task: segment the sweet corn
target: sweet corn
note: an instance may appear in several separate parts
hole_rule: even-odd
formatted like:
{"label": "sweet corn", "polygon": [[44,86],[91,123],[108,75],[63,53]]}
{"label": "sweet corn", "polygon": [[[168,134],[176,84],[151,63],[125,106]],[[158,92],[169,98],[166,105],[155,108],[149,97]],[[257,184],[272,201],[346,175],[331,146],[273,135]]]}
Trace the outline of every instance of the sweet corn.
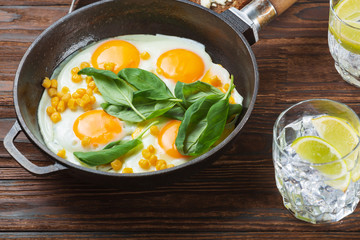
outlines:
{"label": "sweet corn", "polygon": [[122,172],[123,173],[133,173],[133,169],[131,168],[124,168]]}
{"label": "sweet corn", "polygon": [[86,136],[81,140],[82,147],[83,145],[85,147],[90,145],[91,139],[90,137]]}
{"label": "sweet corn", "polygon": [[82,81],[82,79],[81,75],[75,74],[73,74],[71,78],[71,79],[74,83],[78,83]]}
{"label": "sweet corn", "polygon": [[83,101],[81,100],[83,99],[77,98],[76,100],[76,104],[81,107],[83,107],[85,105]]}
{"label": "sweet corn", "polygon": [[68,87],[64,86],[61,90],[61,92],[65,94],[69,92],[70,91]]}
{"label": "sweet corn", "polygon": [[80,88],[76,90],[76,94],[77,93],[81,96],[82,96],[86,93],[86,89],[82,88]]}
{"label": "sweet corn", "polygon": [[104,69],[106,70],[113,71],[115,66],[115,64],[111,62],[108,62],[104,64]]}
{"label": "sweet corn", "polygon": [[61,120],[61,116],[60,113],[56,112],[55,112],[51,114],[50,118],[54,124],[55,123],[56,123],[60,121]]}
{"label": "sweet corn", "polygon": [[153,154],[157,151],[156,150],[153,146],[154,145],[150,145],[149,144],[148,149],[151,154]]}
{"label": "sweet corn", "polygon": [[93,91],[91,87],[90,89],[89,86],[86,90],[86,94],[89,94],[87,95],[92,96],[93,95]]}
{"label": "sweet corn", "polygon": [[83,110],[86,111],[92,110],[92,108],[91,104],[88,104],[83,106]]}
{"label": "sweet corn", "polygon": [[98,88],[96,86],[93,91],[93,92],[98,94],[101,95],[101,94]]}
{"label": "sweet corn", "polygon": [[60,100],[56,108],[59,113],[64,112],[66,108],[65,102],[62,100]]}
{"label": "sweet corn", "polygon": [[75,67],[71,69],[71,74],[74,75],[76,74],[77,75],[80,69],[77,67]]}
{"label": "sweet corn", "polygon": [[60,98],[56,96],[52,98],[51,99],[51,105],[56,108],[60,100]]}
{"label": "sweet corn", "polygon": [[227,82],[225,85],[224,83],[223,89],[226,91],[224,92],[228,91],[228,90],[230,86]]}
{"label": "sweet corn", "polygon": [[70,108],[72,110],[76,110],[77,108],[76,100],[74,98],[70,98],[67,104],[68,108]]}
{"label": "sweet corn", "polygon": [[150,54],[147,52],[145,51],[141,53],[140,56],[141,59],[146,60],[150,58]]}
{"label": "sweet corn", "polygon": [[162,170],[167,168],[167,164],[165,160],[158,160],[156,163],[155,168],[156,166],[156,170]]}
{"label": "sweet corn", "polygon": [[156,163],[158,159],[156,155],[151,155],[149,159],[149,161],[152,166],[156,166]]}
{"label": "sweet corn", "polygon": [[175,166],[174,164],[170,164],[166,166],[168,167],[166,168],[171,168]]}
{"label": "sweet corn", "polygon": [[47,77],[45,77],[42,83],[42,86],[45,88],[50,88],[51,86],[51,80]]}
{"label": "sweet corn", "polygon": [[115,160],[111,162],[111,167],[112,167],[114,171],[119,171],[122,167],[123,164],[122,163],[119,159],[115,159]]}
{"label": "sweet corn", "polygon": [[82,97],[81,96],[79,93],[75,92],[70,96],[75,99]]}
{"label": "sweet corn", "polygon": [[94,89],[96,86],[94,81],[92,81],[88,83],[88,87],[92,89]]}
{"label": "sweet corn", "polygon": [[54,88],[50,88],[52,87],[48,88],[48,90],[47,91],[49,96],[52,97],[56,96],[57,94],[57,90]]}
{"label": "sweet corn", "polygon": [[49,116],[51,116],[55,111],[56,113],[56,111],[55,107],[51,106],[50,106],[48,107],[47,107],[46,111],[48,115]]}
{"label": "sweet corn", "polygon": [[66,157],[66,153],[65,149],[61,149],[63,150],[59,150],[57,154],[57,156],[62,157],[60,158],[65,158]]}
{"label": "sweet corn", "polygon": [[88,62],[82,62],[80,65],[80,69],[83,69],[91,66],[90,65]]}
{"label": "sweet corn", "polygon": [[150,164],[149,160],[141,159],[138,163],[140,167],[146,170],[150,168]]}
{"label": "sweet corn", "polygon": [[94,104],[96,102],[96,98],[94,96],[90,96],[90,104]]}
{"label": "sweet corn", "polygon": [[61,99],[64,95],[65,94],[61,91],[59,92],[57,92],[57,97],[59,97]]}
{"label": "sweet corn", "polygon": [[82,97],[81,99],[84,103],[85,106],[87,104],[90,103],[90,99],[89,95],[85,93]]}
{"label": "sweet corn", "polygon": [[233,96],[230,96],[229,101],[230,104],[235,104],[235,100]]}
{"label": "sweet corn", "polygon": [[66,103],[70,100],[71,96],[71,94],[70,93],[66,93],[62,96],[61,100],[62,100]]}
{"label": "sweet corn", "polygon": [[148,149],[144,149],[143,151],[142,149],[142,155],[145,159],[149,159],[151,156],[152,155]]}
{"label": "sweet corn", "polygon": [[137,127],[139,128],[136,128],[134,132],[133,132],[131,136],[132,136],[133,140],[134,139],[140,134],[143,129],[142,127]]}
{"label": "sweet corn", "polygon": [[58,84],[56,79],[51,79],[51,87],[56,89]]}
{"label": "sweet corn", "polygon": [[159,133],[159,128],[158,127],[154,125],[155,126],[151,126],[150,129],[150,134],[154,135],[152,136],[157,136]]}
{"label": "sweet corn", "polygon": [[93,78],[90,76],[86,76],[86,83],[88,84],[93,81]]}

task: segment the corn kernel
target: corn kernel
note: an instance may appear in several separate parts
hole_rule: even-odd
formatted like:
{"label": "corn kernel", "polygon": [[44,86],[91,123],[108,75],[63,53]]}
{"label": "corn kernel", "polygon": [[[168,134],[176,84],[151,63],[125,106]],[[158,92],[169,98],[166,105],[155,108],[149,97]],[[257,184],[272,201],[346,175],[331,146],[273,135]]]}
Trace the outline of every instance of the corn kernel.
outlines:
{"label": "corn kernel", "polygon": [[54,124],[55,123],[56,123],[60,121],[61,120],[61,116],[60,113],[56,112],[55,112],[51,114],[50,118]]}
{"label": "corn kernel", "polygon": [[64,86],[61,90],[61,92],[65,94],[69,92],[70,91],[68,87]]}
{"label": "corn kernel", "polygon": [[158,127],[154,125],[155,126],[151,126],[150,128],[150,132],[153,136],[157,136],[159,133],[159,128]]}
{"label": "corn kernel", "polygon": [[157,170],[161,170],[166,169],[167,165],[167,164],[165,160],[159,160],[156,162],[156,166],[155,166]]}
{"label": "corn kernel", "polygon": [[57,97],[59,97],[61,99],[64,95],[65,94],[61,91],[59,92],[57,92]]}
{"label": "corn kernel", "polygon": [[123,164],[122,163],[119,159],[115,159],[115,160],[111,162],[111,167],[112,165],[113,170],[118,171],[121,169]]}
{"label": "corn kernel", "polygon": [[166,166],[168,167],[166,168],[171,168],[175,166],[174,164],[170,164]]}
{"label": "corn kernel", "polygon": [[81,96],[82,96],[86,93],[86,89],[82,88],[80,88],[76,90],[77,93]]}
{"label": "corn kernel", "polygon": [[75,99],[76,99],[81,97],[82,96],[78,94],[80,93],[75,92],[70,96]]}
{"label": "corn kernel", "polygon": [[230,104],[235,104],[235,100],[233,96],[230,96],[229,101]]}
{"label": "corn kernel", "polygon": [[92,81],[88,83],[88,87],[92,89],[94,89],[96,86],[94,81]]}
{"label": "corn kernel", "polygon": [[137,127],[139,128],[136,128],[134,132],[133,132],[131,136],[132,136],[133,140],[134,139],[140,134],[143,129],[142,127]]}
{"label": "corn kernel", "polygon": [[149,145],[148,148],[149,152],[152,154],[153,154],[157,151],[156,150],[153,145]]}
{"label": "corn kernel", "polygon": [[60,98],[56,96],[52,98],[51,99],[51,105],[56,108],[60,100]]}
{"label": "corn kernel", "polygon": [[77,75],[80,69],[77,67],[75,67],[71,69],[71,74],[73,75]]}
{"label": "corn kernel", "polygon": [[71,78],[71,79],[74,83],[78,83],[82,81],[82,79],[81,75],[75,74],[73,74]]}
{"label": "corn kernel", "polygon": [[146,60],[150,58],[150,54],[147,52],[145,51],[141,53],[140,56],[141,59]]}
{"label": "corn kernel", "polygon": [[83,110],[86,111],[92,110],[92,108],[91,104],[88,104],[83,106]]}
{"label": "corn kernel", "polygon": [[52,97],[56,96],[57,94],[57,90],[54,88],[48,88],[48,90],[47,91],[49,96]]}
{"label": "corn kernel", "polygon": [[86,76],[86,83],[88,84],[93,81],[93,78],[90,76]]}
{"label": "corn kernel", "polygon": [[57,156],[62,157],[60,158],[65,158],[66,157],[66,153],[65,149],[61,149],[63,150],[59,150],[57,154]]}
{"label": "corn kernel", "polygon": [[56,89],[58,84],[56,79],[51,79],[51,87]]}
{"label": "corn kernel", "polygon": [[66,103],[70,100],[71,96],[71,94],[69,93],[65,93],[61,99],[62,100]]}
{"label": "corn kernel", "polygon": [[84,102],[79,98],[76,99],[76,104],[81,107],[83,107],[84,106]]}
{"label": "corn kernel", "polygon": [[138,163],[140,167],[146,170],[150,168],[150,164],[149,160],[141,159]]}
{"label": "corn kernel", "polygon": [[124,168],[122,172],[123,173],[133,173],[133,169],[131,168]]}
{"label": "corn kernel", "polygon": [[87,88],[86,90],[86,94],[90,96],[94,95],[93,94],[93,90],[91,88]]}
{"label": "corn kernel", "polygon": [[91,66],[90,65],[88,62],[82,62],[80,65],[80,69],[83,69]]}
{"label": "corn kernel", "polygon": [[156,71],[156,73],[162,75],[163,71],[159,68],[157,68]]}
{"label": "corn kernel", "polygon": [[84,103],[85,105],[89,103],[90,103],[90,96],[89,95],[85,93],[82,97],[81,99]]}
{"label": "corn kernel", "polygon": [[82,147],[83,145],[85,147],[90,145],[91,139],[90,137],[86,136],[81,140]]}
{"label": "corn kernel", "polygon": [[226,93],[228,91],[224,89],[225,88],[220,88],[221,92]]}
{"label": "corn kernel", "polygon": [[155,166],[158,159],[156,155],[151,155],[151,157],[149,159],[150,164],[153,166]]}
{"label": "corn kernel", "polygon": [[101,95],[101,93],[97,87],[95,87],[93,91],[93,92],[98,94]]}
{"label": "corn kernel", "polygon": [[42,83],[42,86],[45,88],[50,88],[51,86],[51,80],[47,77],[45,77]]}
{"label": "corn kernel", "polygon": [[67,104],[68,108],[70,108],[72,110],[76,110],[77,108],[76,100],[74,98],[70,98]]}
{"label": "corn kernel", "polygon": [[108,62],[104,64],[104,69],[106,70],[113,71],[115,66],[115,64],[111,62]]}
{"label": "corn kernel", "polygon": [[55,107],[51,106],[50,106],[48,107],[47,107],[46,111],[48,115],[49,116],[51,116],[55,111],[56,113],[56,111]]}
{"label": "corn kernel", "polygon": [[90,96],[90,104],[94,104],[96,102],[96,98],[94,96]]}
{"label": "corn kernel", "polygon": [[60,111],[60,113],[65,111],[66,107],[65,102],[62,100],[60,100],[56,108],[59,113]]}
{"label": "corn kernel", "polygon": [[223,88],[225,91],[229,91],[228,90],[230,86],[227,82],[226,84],[224,84]]}
{"label": "corn kernel", "polygon": [[151,156],[152,155],[148,149],[144,149],[143,151],[142,149],[142,155],[145,159],[149,159]]}

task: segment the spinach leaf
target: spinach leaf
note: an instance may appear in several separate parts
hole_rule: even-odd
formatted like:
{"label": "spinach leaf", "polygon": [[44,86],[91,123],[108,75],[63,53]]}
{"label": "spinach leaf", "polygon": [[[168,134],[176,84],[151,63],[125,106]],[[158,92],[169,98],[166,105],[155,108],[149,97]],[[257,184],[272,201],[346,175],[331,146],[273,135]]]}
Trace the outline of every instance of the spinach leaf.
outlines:
{"label": "spinach leaf", "polygon": [[228,120],[231,116],[238,114],[240,114],[242,111],[242,105],[238,104],[229,104]]}
{"label": "spinach leaf", "polygon": [[122,156],[142,143],[142,137],[150,128],[152,126],[158,123],[157,120],[145,128],[139,136],[132,140],[126,141],[122,140],[113,142],[108,144],[104,149],[98,151],[86,152],[74,152],[74,155],[81,161],[85,163],[90,166],[96,166],[109,163],[118,158]]}
{"label": "spinach leaf", "polygon": [[185,110],[181,107],[177,105],[176,105],[168,111],[164,113],[164,116],[169,118],[182,121],[184,117],[185,111],[187,110]]}

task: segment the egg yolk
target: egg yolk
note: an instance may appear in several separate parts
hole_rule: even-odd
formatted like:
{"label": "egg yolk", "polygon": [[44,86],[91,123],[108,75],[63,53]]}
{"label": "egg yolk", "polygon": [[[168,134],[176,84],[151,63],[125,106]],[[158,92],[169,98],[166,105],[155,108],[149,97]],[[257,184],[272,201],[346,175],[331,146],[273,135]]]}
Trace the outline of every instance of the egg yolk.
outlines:
{"label": "egg yolk", "polygon": [[205,74],[201,81],[205,82],[213,86],[218,88],[222,86],[222,82],[218,76],[211,71],[211,69],[209,69]]}
{"label": "egg yolk", "polygon": [[110,40],[100,45],[94,52],[91,58],[91,62],[94,67],[100,69],[105,69],[104,65],[109,63],[114,64],[113,72],[118,73],[121,69],[126,68],[137,68],[139,64],[140,60],[140,54],[138,50],[135,46],[128,42],[121,40]]}
{"label": "egg yolk", "polygon": [[158,142],[161,148],[165,150],[166,154],[167,154],[172,157],[176,158],[180,158],[185,157],[179,153],[176,147],[175,142],[178,132],[181,121],[175,120],[173,120],[169,122],[160,130],[158,137]]}
{"label": "egg yolk", "polygon": [[101,144],[106,144],[110,142],[120,133],[121,133],[122,129],[121,123],[119,119],[108,114],[102,110],[93,110],[84,113],[78,117],[75,121],[73,126],[73,130],[76,136],[81,140],[82,140],[86,137],[90,138],[90,144],[94,145]]}
{"label": "egg yolk", "polygon": [[177,82],[178,81],[186,83],[191,83],[197,81],[203,75],[205,67],[202,58],[193,52],[188,50],[182,49],[174,49],[164,53],[158,58],[157,63],[158,72],[162,75]]}

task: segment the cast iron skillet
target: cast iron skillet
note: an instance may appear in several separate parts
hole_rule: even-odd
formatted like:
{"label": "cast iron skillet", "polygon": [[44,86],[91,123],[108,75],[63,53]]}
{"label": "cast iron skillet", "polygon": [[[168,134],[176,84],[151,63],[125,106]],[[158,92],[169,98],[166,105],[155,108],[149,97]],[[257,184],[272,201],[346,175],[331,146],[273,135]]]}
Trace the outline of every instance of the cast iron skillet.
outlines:
{"label": "cast iron skillet", "polygon": [[[132,186],[155,185],[173,181],[190,174],[217,159],[243,127],[249,117],[254,105],[258,87],[258,72],[255,58],[248,42],[243,33],[244,31],[250,42],[254,42],[255,26],[250,27],[231,11],[218,14],[201,6],[185,0],[106,0],[89,5],[75,11],[60,19],[41,34],[29,48],[19,64],[14,83],[14,101],[17,117],[17,121],[4,139],[5,147],[18,163],[33,174],[42,175],[65,170],[71,174],[91,182],[109,184],[116,186]],[[37,109],[43,90],[41,83],[44,76],[50,76],[55,68],[67,57],[75,51],[91,43],[106,38],[122,35],[139,34],[162,34],[171,35],[193,39],[204,44],[213,61],[222,65],[234,76],[237,89],[244,98],[243,111],[234,131],[220,144],[205,154],[182,165],[165,170],[146,173],[121,174],[97,171],[73,164],[59,157],[47,148],[40,133],[37,118]],[[14,140],[22,130],[32,142],[55,161],[53,165],[41,167],[32,163],[15,148]],[[281,12],[290,5],[288,0],[273,0],[274,6]],[[263,0],[257,0],[257,11],[263,14],[261,7]]]}

